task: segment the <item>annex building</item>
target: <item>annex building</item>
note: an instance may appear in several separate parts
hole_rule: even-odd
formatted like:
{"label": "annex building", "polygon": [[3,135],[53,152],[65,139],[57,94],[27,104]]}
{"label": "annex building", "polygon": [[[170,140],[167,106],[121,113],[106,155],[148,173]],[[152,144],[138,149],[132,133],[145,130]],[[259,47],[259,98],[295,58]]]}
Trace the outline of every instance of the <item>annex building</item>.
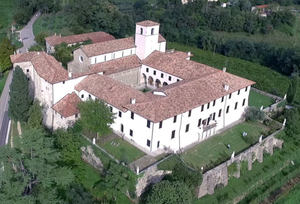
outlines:
{"label": "annex building", "polygon": [[[81,116],[76,104],[82,101],[96,98],[105,102],[116,116],[115,123],[111,126],[114,132],[131,140],[151,152],[158,149],[169,148],[175,151],[195,142],[204,140],[215,134],[218,130],[227,126],[241,118],[248,103],[250,87],[254,82],[218,69],[189,60],[192,54],[174,50],[166,51],[166,41],[159,33],[160,24],[152,21],[143,21],[136,23],[135,37],[115,39],[103,34],[108,39],[88,45],[82,46],[73,52],[74,60],[68,64],[68,70],[64,69],[54,57],[44,52],[31,52],[12,55],[11,60],[14,66],[19,65],[27,75],[33,95],[43,104],[44,123],[49,129],[66,128],[74,123]],[[140,90],[146,89],[151,90],[145,93]],[[53,48],[49,46],[49,53]]]}

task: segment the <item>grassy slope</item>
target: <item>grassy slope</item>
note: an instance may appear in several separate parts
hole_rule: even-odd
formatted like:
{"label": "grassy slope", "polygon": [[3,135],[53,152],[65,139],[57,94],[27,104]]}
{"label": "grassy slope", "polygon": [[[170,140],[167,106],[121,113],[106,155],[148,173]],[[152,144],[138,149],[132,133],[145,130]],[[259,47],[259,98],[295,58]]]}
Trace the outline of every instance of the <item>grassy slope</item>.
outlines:
{"label": "grassy slope", "polygon": [[[167,45],[168,49],[174,48],[181,51],[191,51],[194,56],[190,59],[219,69],[222,69],[226,64],[227,72],[249,79],[256,82],[254,87],[267,92],[272,93],[281,97],[286,93],[290,82],[290,79],[267,67],[254,63],[239,59],[227,57],[219,54],[215,54],[209,51],[205,51],[201,49],[176,43],[170,43],[170,41]],[[300,92],[296,96],[296,102],[300,102]]]}
{"label": "grassy slope", "polygon": [[7,32],[10,28],[11,24],[13,21],[13,8],[14,10],[16,0],[1,0],[0,3],[0,42],[4,36],[5,36]]}
{"label": "grassy slope", "polygon": [[275,103],[274,99],[270,98],[271,97],[266,96],[254,91],[250,91],[249,100],[249,106],[255,106],[257,108],[261,108],[262,105],[264,108],[268,107],[273,104]]}

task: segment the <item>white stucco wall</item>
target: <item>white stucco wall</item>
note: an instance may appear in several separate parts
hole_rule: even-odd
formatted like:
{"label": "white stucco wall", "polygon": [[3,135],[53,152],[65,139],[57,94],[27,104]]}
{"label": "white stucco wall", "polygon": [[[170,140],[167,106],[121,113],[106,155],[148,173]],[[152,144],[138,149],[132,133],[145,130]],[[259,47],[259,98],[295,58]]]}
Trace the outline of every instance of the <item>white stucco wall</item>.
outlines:
{"label": "white stucco wall", "polygon": [[129,48],[131,49],[127,49],[114,52],[110,53],[106,53],[101,55],[90,57],[91,64],[95,64],[108,61],[115,59],[116,59],[128,56],[133,55],[136,53],[136,48]]}

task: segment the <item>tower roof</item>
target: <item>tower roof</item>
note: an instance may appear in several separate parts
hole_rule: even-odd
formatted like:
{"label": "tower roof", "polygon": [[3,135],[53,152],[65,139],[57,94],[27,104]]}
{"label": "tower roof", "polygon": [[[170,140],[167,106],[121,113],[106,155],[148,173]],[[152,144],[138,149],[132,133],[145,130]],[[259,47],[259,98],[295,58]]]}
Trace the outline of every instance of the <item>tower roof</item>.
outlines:
{"label": "tower roof", "polygon": [[153,21],[147,20],[144,21],[138,22],[137,21],[136,25],[147,27],[157,26],[161,24],[158,23]]}

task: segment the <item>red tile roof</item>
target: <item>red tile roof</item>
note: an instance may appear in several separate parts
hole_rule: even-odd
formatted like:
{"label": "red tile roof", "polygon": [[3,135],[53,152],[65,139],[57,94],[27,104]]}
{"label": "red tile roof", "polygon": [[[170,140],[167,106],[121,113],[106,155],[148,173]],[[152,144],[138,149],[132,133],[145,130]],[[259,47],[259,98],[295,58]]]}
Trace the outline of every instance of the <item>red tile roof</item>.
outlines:
{"label": "red tile roof", "polygon": [[258,5],[260,6],[256,6],[256,8],[260,9],[268,7],[270,5]]}
{"label": "red tile roof", "polygon": [[153,21],[147,20],[139,22],[136,23],[136,25],[138,25],[146,27],[150,27],[160,25],[159,23]]}
{"label": "red tile roof", "polygon": [[77,106],[81,101],[81,100],[77,95],[75,92],[70,93],[72,94],[68,94],[63,98],[55,104],[52,107],[52,109],[59,113],[61,115],[66,118],[79,113],[79,108],[78,110]]}
{"label": "red tile roof", "polygon": [[123,111],[127,111],[126,110],[123,105],[126,104],[130,103],[131,99],[134,98],[136,99],[136,102],[143,102],[148,100],[148,98],[140,91],[134,89],[130,87],[107,76],[96,74],[94,74],[87,77],[78,84],[75,86],[75,90],[79,91],[84,90],[100,99],[109,104]]}
{"label": "red tile roof", "polygon": [[92,40],[93,43],[98,43],[115,39],[115,37],[107,33],[103,32],[99,31],[101,32],[96,32],[80,34],[76,35],[67,36],[63,37],[57,36],[56,35],[45,38],[46,42],[50,44],[49,45],[53,46],[58,45],[64,42],[68,44],[78,43],[83,42],[88,40]]}
{"label": "red tile roof", "polygon": [[179,51],[177,51],[173,53],[164,53],[157,51],[155,51],[149,55],[146,59],[142,60],[142,64],[143,64],[162,71],[173,75],[183,79],[198,77],[212,73],[216,72],[218,70],[209,66],[189,60],[185,59],[189,57],[187,53]]}
{"label": "red tile roof", "polygon": [[127,49],[131,48],[135,48],[134,37],[127,37],[129,38],[118,39],[104,42],[87,45],[86,45],[81,48],[85,54],[89,57],[95,56],[103,54]]}
{"label": "red tile roof", "polygon": [[44,52],[30,52],[26,53],[21,53],[16,55],[12,55],[10,56],[12,63],[18,63],[30,61],[38,74],[41,77],[47,81],[52,84],[68,80],[69,79],[67,70],[64,69],[61,65],[53,56],[49,55]]}
{"label": "red tile roof", "polygon": [[159,43],[162,42],[166,42],[166,40],[160,33],[159,36],[158,41]]}

